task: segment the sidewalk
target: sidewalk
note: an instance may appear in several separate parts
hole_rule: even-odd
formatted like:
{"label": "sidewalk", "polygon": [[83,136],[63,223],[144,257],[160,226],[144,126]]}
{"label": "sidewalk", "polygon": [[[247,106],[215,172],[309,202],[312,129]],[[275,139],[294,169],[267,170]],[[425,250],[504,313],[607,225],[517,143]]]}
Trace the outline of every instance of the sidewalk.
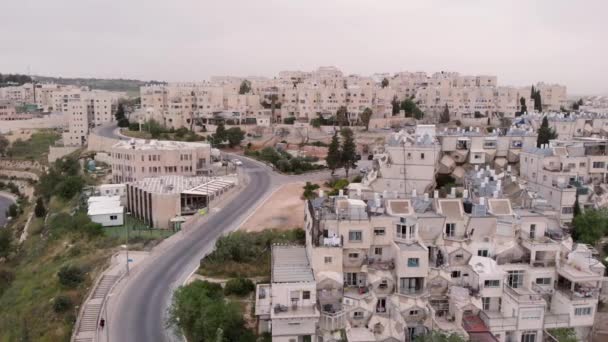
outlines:
{"label": "sidewalk", "polygon": [[[102,273],[86,301],[84,302],[72,336],[72,341],[77,342],[90,342],[99,340],[103,340],[101,337],[107,329],[99,330],[99,321],[103,318],[108,321],[105,317],[105,302],[108,294],[126,273],[126,251],[122,251],[115,254],[111,257],[110,266]],[[133,251],[128,251],[130,269],[136,268],[139,265],[149,256],[149,252]]]}

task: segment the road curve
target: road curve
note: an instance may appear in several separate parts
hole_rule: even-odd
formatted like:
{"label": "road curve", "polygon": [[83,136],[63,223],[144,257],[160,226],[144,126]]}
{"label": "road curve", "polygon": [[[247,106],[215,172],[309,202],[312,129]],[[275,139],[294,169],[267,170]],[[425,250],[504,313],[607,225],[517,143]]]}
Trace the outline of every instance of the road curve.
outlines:
{"label": "road curve", "polygon": [[142,264],[138,270],[123,280],[124,284],[117,295],[111,297],[108,311],[108,340],[129,342],[150,341],[168,341],[179,340],[166,327],[166,315],[174,289],[183,283],[188,276],[198,265],[202,257],[212,250],[215,240],[225,232],[236,229],[245,218],[246,214],[258,205],[275,187],[274,174],[257,163],[243,158],[243,171],[249,175],[249,182],[238,194],[236,198],[212,214],[203,226],[195,227],[189,232],[187,237],[178,241],[149,263]]}

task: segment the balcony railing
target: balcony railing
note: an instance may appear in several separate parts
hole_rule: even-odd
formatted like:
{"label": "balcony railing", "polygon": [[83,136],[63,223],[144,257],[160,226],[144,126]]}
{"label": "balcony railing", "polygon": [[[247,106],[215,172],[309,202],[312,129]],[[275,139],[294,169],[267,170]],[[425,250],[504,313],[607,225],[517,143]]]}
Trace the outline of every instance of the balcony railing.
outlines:
{"label": "balcony railing", "polygon": [[327,331],[335,331],[343,329],[346,327],[346,312],[342,310],[342,311],[334,313],[325,312],[321,312],[319,321],[319,325],[320,329]]}
{"label": "balcony railing", "polygon": [[497,313],[493,314],[492,317],[485,311],[481,311],[479,316],[485,324],[490,330],[500,329],[501,330],[515,330],[517,327],[517,317],[505,317],[501,315],[503,314]]}
{"label": "balcony railing", "polygon": [[544,321],[544,328],[554,328],[569,327],[570,325],[570,315],[568,314],[545,314]]}
{"label": "balcony railing", "polygon": [[505,284],[504,288],[506,293],[510,294],[514,299],[520,303],[530,302],[543,301],[542,295],[536,293],[530,290],[522,288],[520,293],[517,288],[513,288]]}
{"label": "balcony railing", "polygon": [[599,296],[599,289],[591,289],[583,291],[581,290],[577,290],[573,291],[569,289],[565,289],[561,288],[556,291],[558,291],[563,295],[568,298],[572,301],[582,300],[597,299]]}

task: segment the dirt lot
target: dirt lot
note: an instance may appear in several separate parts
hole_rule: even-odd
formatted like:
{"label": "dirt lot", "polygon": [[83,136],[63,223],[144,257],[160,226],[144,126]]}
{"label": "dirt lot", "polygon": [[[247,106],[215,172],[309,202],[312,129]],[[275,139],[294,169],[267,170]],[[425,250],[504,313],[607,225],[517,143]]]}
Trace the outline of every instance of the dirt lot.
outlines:
{"label": "dirt lot", "polygon": [[270,228],[275,229],[290,229],[303,226],[304,220],[304,202],[301,198],[303,190],[304,183],[298,182],[284,185],[280,188],[243,224],[242,229],[246,231],[259,231]]}

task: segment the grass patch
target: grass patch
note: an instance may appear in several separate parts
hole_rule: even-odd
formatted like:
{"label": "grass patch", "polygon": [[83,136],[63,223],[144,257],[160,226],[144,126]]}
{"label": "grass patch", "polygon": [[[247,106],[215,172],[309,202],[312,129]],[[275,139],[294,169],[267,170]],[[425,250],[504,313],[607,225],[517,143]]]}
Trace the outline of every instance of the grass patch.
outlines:
{"label": "grass patch", "polygon": [[60,134],[50,130],[44,130],[32,134],[29,140],[26,141],[19,139],[13,142],[7,152],[9,158],[19,160],[37,160],[45,163],[49,150],[49,146],[53,145],[56,141],[60,139]]}
{"label": "grass patch", "polygon": [[215,250],[203,259],[197,272],[203,276],[228,278],[245,277],[270,277],[270,257],[272,244],[279,243],[285,243],[304,244],[304,234],[303,229],[294,229],[292,230],[266,230],[259,232],[246,232],[238,231],[219,238],[216,243]]}

